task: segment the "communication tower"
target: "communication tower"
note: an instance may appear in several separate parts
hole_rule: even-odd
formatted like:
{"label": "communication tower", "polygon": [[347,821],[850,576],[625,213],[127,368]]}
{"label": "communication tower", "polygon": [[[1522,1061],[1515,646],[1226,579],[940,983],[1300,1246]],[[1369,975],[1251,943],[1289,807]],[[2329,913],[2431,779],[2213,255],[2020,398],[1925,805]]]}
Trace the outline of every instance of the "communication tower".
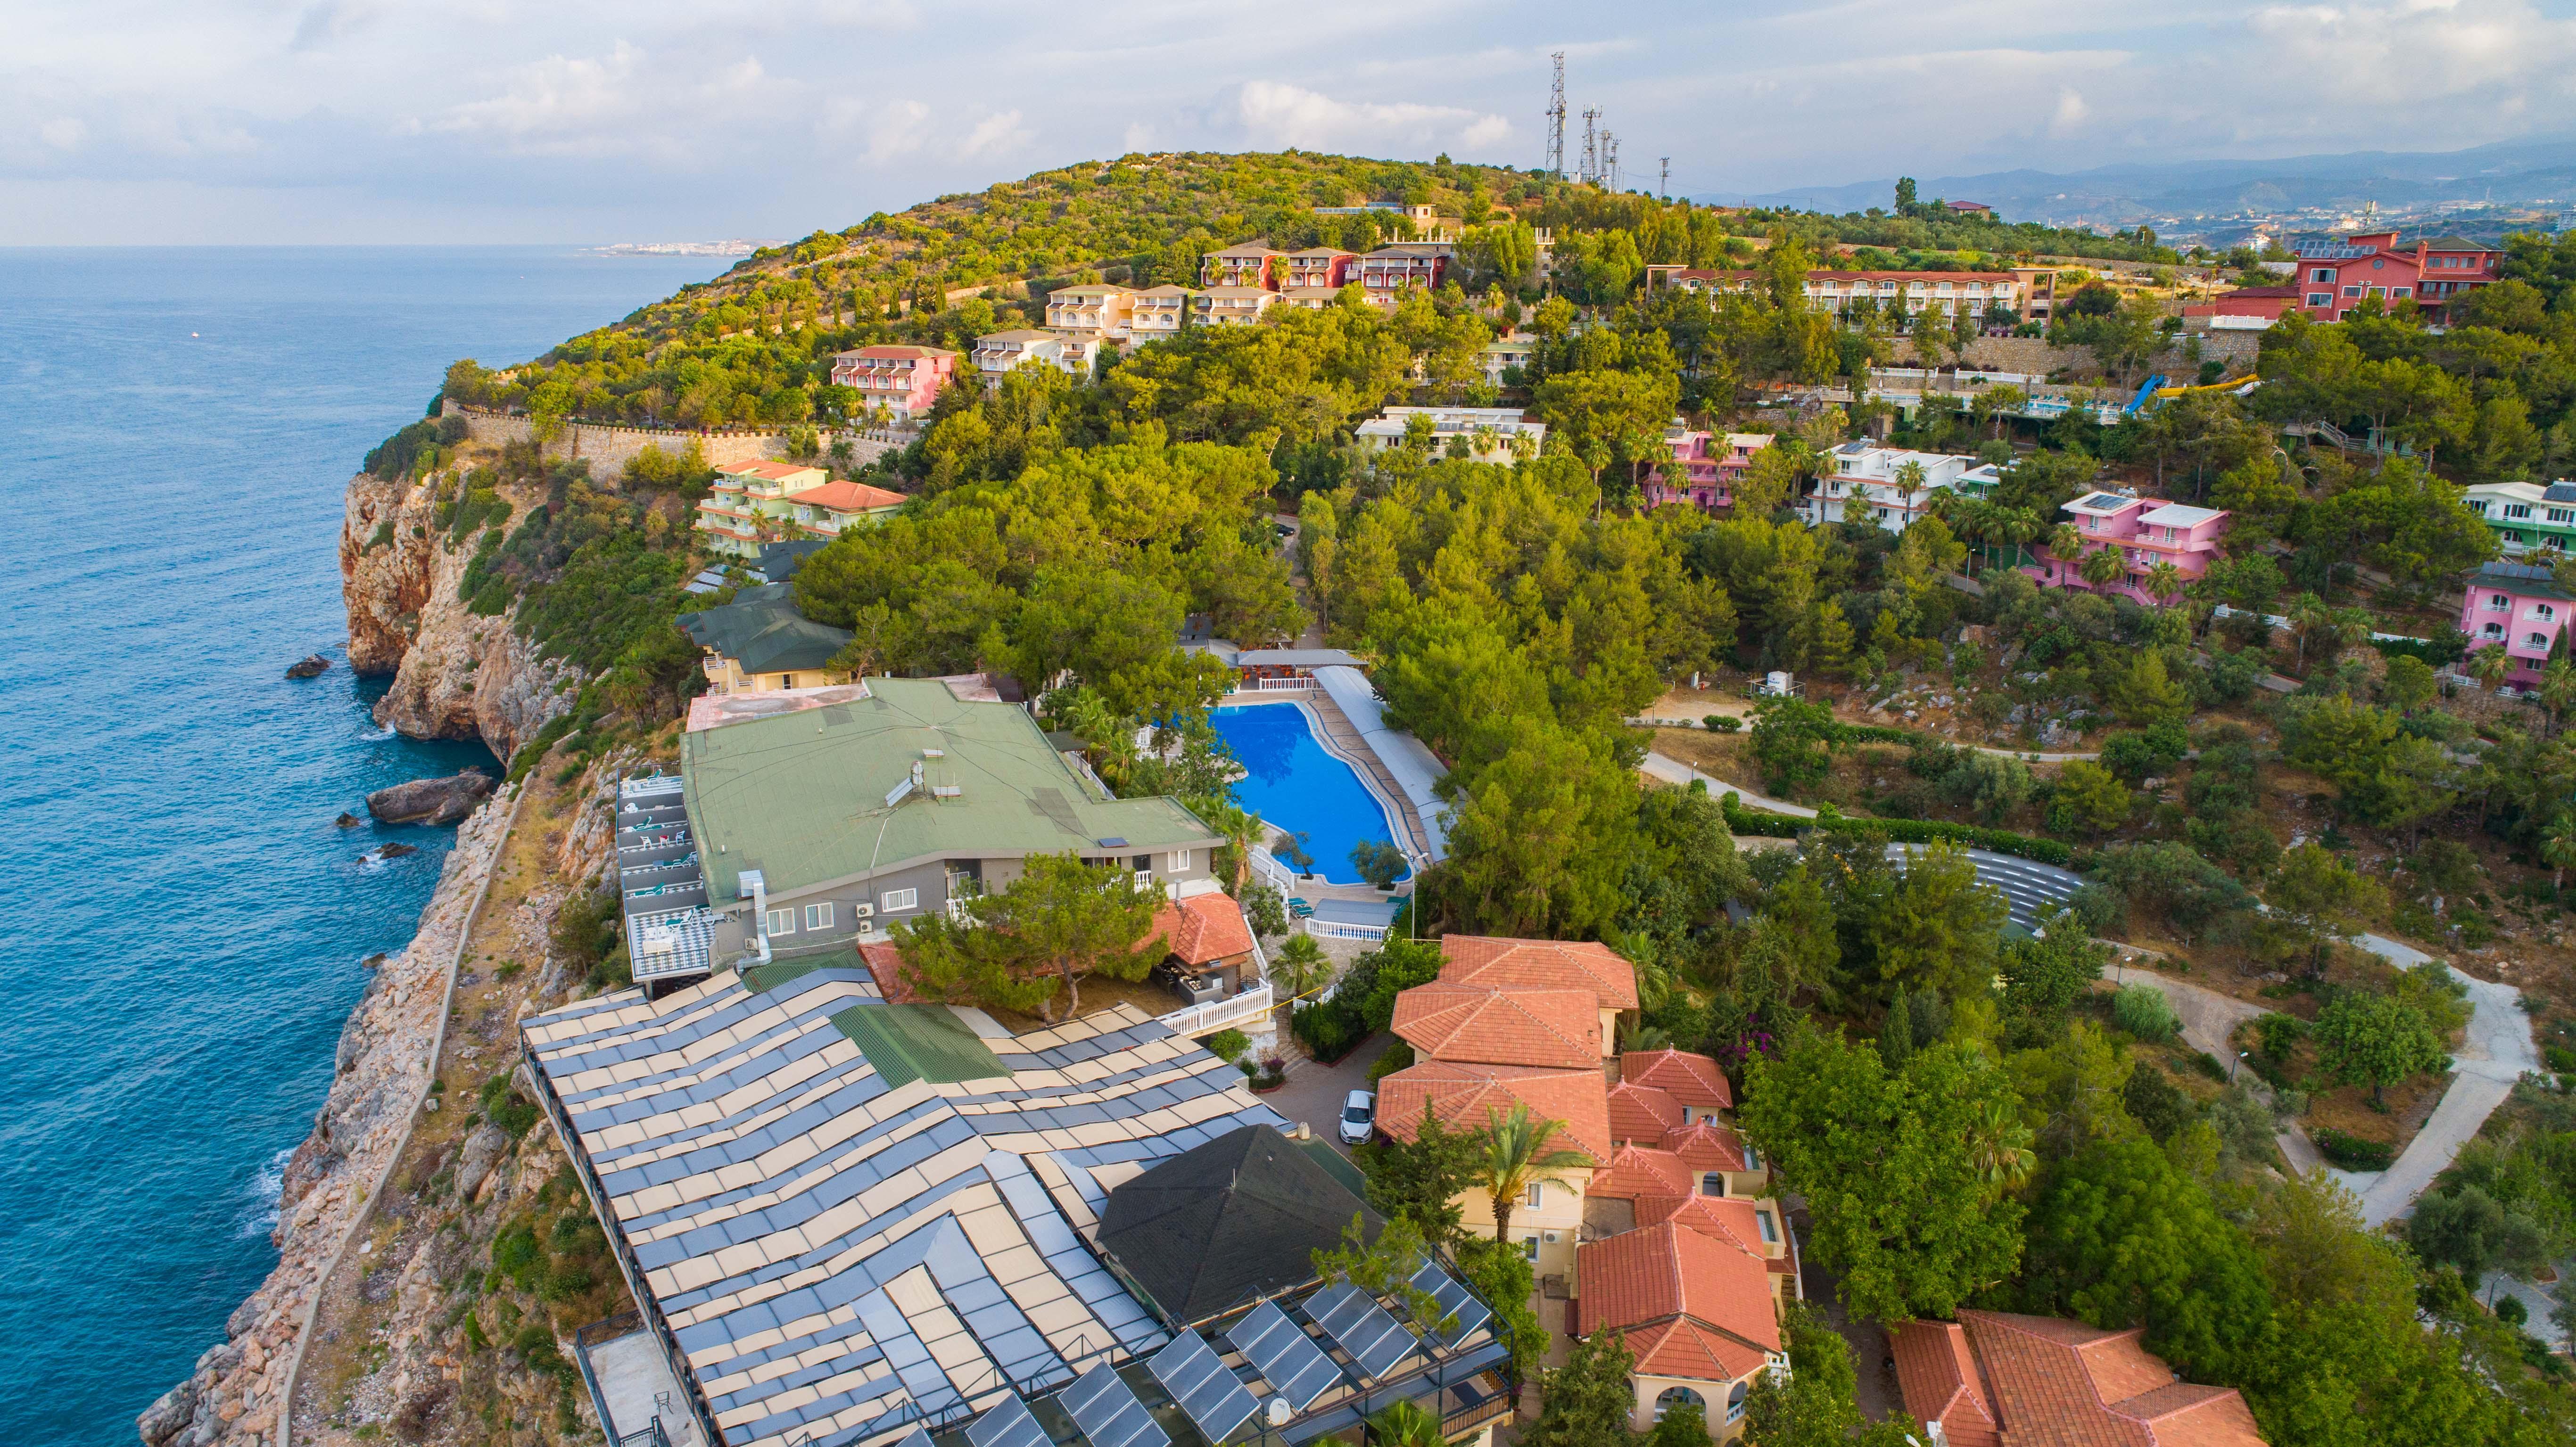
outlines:
{"label": "communication tower", "polygon": [[1544,169],[1560,180],[1564,179],[1566,106],[1564,88],[1564,52],[1560,51],[1552,54],[1554,74],[1550,102],[1546,113],[1547,129],[1547,149]]}

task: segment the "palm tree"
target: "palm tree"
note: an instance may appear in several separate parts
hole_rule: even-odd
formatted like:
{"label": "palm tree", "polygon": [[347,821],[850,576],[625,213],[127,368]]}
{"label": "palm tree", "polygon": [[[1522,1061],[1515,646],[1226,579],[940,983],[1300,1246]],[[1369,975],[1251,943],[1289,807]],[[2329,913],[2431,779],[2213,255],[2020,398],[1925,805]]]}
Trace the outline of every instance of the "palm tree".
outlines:
{"label": "palm tree", "polygon": [[1234,852],[1233,889],[1239,896],[1248,878],[1251,867],[1251,852],[1255,844],[1266,835],[1266,828],[1258,818],[1230,801],[1209,804],[1203,801],[1198,811],[1203,821],[1224,838],[1226,845]]}
{"label": "palm tree", "polygon": [[2303,592],[2291,603],[2287,616],[2297,639],[2296,661],[2303,678],[2305,674],[2304,655],[2309,639],[2334,627],[2334,611],[2314,592]]}
{"label": "palm tree", "polygon": [[2513,660],[2502,643],[2476,650],[2469,655],[2467,667],[2470,674],[2487,690],[2491,692],[2500,686],[2513,669]]}
{"label": "palm tree", "polygon": [[1480,1137],[1482,1155],[1476,1166],[1478,1178],[1487,1186],[1496,1222],[1496,1242],[1506,1241],[1511,1211],[1533,1185],[1545,1182],[1564,1185],[1556,1171],[1591,1163],[1584,1153],[1550,1144],[1563,1125],[1562,1121],[1533,1119],[1525,1102],[1515,1102],[1508,1116],[1498,1115],[1489,1108],[1486,1128]]}
{"label": "palm tree", "polygon": [[1919,461],[1910,459],[1897,467],[1892,478],[1892,484],[1905,511],[1910,513],[1912,509],[1912,498],[1924,489],[1926,482],[1926,470]]}
{"label": "palm tree", "polygon": [[2106,546],[2084,557],[2078,571],[2084,581],[2096,587],[2108,587],[2127,575],[2127,564],[2117,546]]}
{"label": "palm tree", "polygon": [[2180,569],[2169,560],[2160,560],[2149,569],[2146,578],[2146,590],[2162,605],[2181,593],[2184,587]]}
{"label": "palm tree", "polygon": [[1296,932],[1288,938],[1269,962],[1276,1009],[1292,1015],[1295,1002],[1322,986],[1332,975],[1332,963],[1310,935]]}
{"label": "palm tree", "polygon": [[2576,704],[2576,666],[2564,657],[2551,659],[2543,670],[2539,687],[2540,700],[2545,711],[2550,729],[2554,732],[2559,716],[2572,704]]}
{"label": "palm tree", "polygon": [[1968,1134],[1971,1160],[1984,1182],[2000,1191],[2015,1189],[2028,1180],[2036,1165],[2035,1153],[2029,1148],[2034,1133],[2007,1104],[1994,1100],[1981,1104]]}
{"label": "palm tree", "polygon": [[1440,1417],[1414,1399],[1399,1398],[1367,1420],[1368,1436],[1374,1447],[1446,1447]]}
{"label": "palm tree", "polygon": [[2562,890],[2565,869],[2576,862],[2576,813],[2561,811],[2550,823],[2539,852],[2541,859],[2553,867],[2553,888]]}
{"label": "palm tree", "polygon": [[2079,566],[2083,555],[2083,538],[2081,533],[2072,523],[2059,523],[2048,536],[2048,552],[2058,564],[2056,581],[2063,583],[2070,571]]}

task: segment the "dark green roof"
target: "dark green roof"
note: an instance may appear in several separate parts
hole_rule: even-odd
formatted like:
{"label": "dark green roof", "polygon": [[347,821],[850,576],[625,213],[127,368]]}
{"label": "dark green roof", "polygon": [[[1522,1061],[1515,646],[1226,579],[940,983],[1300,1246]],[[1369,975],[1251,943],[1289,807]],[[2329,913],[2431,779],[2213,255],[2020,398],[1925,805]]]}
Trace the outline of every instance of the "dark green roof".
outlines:
{"label": "dark green roof", "polygon": [[937,1084],[1009,1077],[1010,1073],[977,1035],[948,1007],[940,1005],[854,1004],[831,1015],[831,1024],[858,1047],[876,1073],[891,1087],[922,1080]]}
{"label": "dark green roof", "polygon": [[1373,1239],[1384,1219],[1293,1142],[1268,1125],[1248,1125],[1166,1160],[1111,1190],[1097,1240],[1175,1322],[1203,1321],[1259,1296],[1289,1291],[1317,1279],[1312,1252],[1337,1247],[1355,1214]]}
{"label": "dark green roof", "polygon": [[853,633],[809,621],[795,607],[791,584],[774,583],[741,589],[730,604],[678,616],[677,623],[692,640],[733,661],[747,674],[823,669],[850,641]]}

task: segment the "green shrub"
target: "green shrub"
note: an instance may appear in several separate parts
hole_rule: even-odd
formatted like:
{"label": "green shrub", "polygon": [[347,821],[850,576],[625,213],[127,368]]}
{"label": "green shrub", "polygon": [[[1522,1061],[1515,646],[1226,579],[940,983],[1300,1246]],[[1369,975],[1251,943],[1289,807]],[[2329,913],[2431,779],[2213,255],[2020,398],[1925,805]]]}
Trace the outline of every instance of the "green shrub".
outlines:
{"label": "green shrub", "polygon": [[380,524],[366,545],[365,551],[371,552],[377,548],[391,545],[395,540],[394,525],[389,519]]}
{"label": "green shrub", "polygon": [[2576,1074],[2576,1050],[2565,1046],[2551,1044],[2543,1047],[2544,1058],[2551,1071],[2562,1074]]}
{"label": "green shrub", "polygon": [[2159,1043],[2170,1039],[2180,1030],[2180,1021],[2167,997],[2155,986],[2142,984],[2120,986],[2114,997],[2112,1013],[2115,1023],[2123,1030],[2138,1040]]}
{"label": "green shrub", "polygon": [[1712,714],[1705,717],[1703,721],[1705,728],[1711,731],[1727,733],[1734,733],[1742,730],[1743,722],[1740,717],[1731,715]]}
{"label": "green shrub", "polygon": [[1730,832],[1738,836],[1793,838],[1811,828],[1833,833],[1878,832],[1894,842],[1921,843],[1943,840],[2063,867],[2072,862],[2074,851],[2064,843],[2023,835],[2006,830],[1932,820],[1909,820],[1878,817],[1857,818],[1825,813],[1813,820],[1743,807],[1738,794],[1730,790],[1721,801]]}
{"label": "green shrub", "polygon": [[2308,1031],[2307,1022],[2296,1016],[2272,1011],[2260,1017],[2255,1021],[2256,1049],[2262,1058],[2275,1063],[2285,1061]]}
{"label": "green shrub", "polygon": [[515,1138],[522,1136],[535,1124],[539,1113],[537,1107],[517,1093],[508,1070],[486,1081],[481,1090],[479,1101],[483,1117]]}
{"label": "green shrub", "polygon": [[1387,1075],[1409,1067],[1416,1062],[1416,1053],[1409,1043],[1400,1040],[1393,1043],[1372,1063],[1368,1072],[1368,1079],[1373,1087]]}
{"label": "green shrub", "polygon": [[1292,1014],[1291,1033],[1305,1045],[1316,1059],[1327,1062],[1336,1061],[1349,1053],[1370,1034],[1357,1006],[1333,997],[1298,1009]]}
{"label": "green shrub", "polygon": [[1228,1028],[1211,1035],[1203,1042],[1206,1049],[1220,1059],[1232,1063],[1239,1061],[1248,1050],[1250,1042],[1248,1036],[1238,1029]]}
{"label": "green shrub", "polygon": [[2393,1150],[2388,1144],[2365,1141],[2337,1129],[2321,1128],[2313,1133],[2313,1142],[2329,1163],[2341,1169],[2360,1172],[2374,1172],[2387,1170],[2393,1160]]}

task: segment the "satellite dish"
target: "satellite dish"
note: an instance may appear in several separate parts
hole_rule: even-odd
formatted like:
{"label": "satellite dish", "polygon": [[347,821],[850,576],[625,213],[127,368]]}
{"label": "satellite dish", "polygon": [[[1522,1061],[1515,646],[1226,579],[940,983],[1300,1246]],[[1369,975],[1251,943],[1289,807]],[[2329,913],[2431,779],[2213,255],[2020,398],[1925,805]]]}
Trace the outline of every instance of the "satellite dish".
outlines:
{"label": "satellite dish", "polygon": [[1268,1425],[1274,1429],[1283,1428],[1293,1419],[1295,1412],[1286,1395],[1274,1395],[1266,1404],[1266,1414]]}

